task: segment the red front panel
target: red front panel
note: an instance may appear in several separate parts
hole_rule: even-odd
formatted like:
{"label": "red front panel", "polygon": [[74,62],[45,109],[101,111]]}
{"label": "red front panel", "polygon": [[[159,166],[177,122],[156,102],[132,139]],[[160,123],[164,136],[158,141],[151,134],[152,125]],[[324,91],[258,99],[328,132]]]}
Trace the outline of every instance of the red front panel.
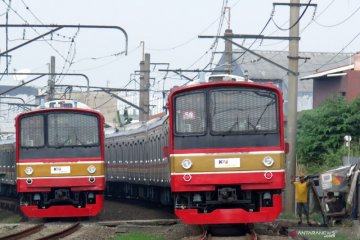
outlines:
{"label": "red front panel", "polygon": [[36,206],[20,206],[20,210],[29,218],[50,218],[57,217],[55,218],[71,217],[79,217],[96,216],[100,212],[103,207],[104,202],[103,195],[96,195],[96,204],[88,204],[83,208],[77,208],[73,206],[52,206],[46,209],[40,209]]}
{"label": "red front panel", "polygon": [[188,209],[184,210],[180,209],[175,209],[175,213],[184,223],[189,224],[226,224],[245,223],[268,222],[272,222],[278,217],[282,210],[282,200],[280,194],[275,194],[277,195],[273,195],[273,207],[263,207],[257,212],[248,212],[242,209],[237,208],[235,209],[217,209],[209,213],[198,213],[198,209]]}
{"label": "red front panel", "polygon": [[32,184],[28,184],[25,179],[17,179],[17,192],[48,192],[52,188],[64,187],[69,188],[73,191],[103,191],[105,188],[105,177],[94,177],[96,182],[92,183],[89,182],[89,177],[73,178],[72,177],[66,178],[62,178],[34,178]]}
{"label": "red front panel", "polygon": [[[217,173],[195,174],[177,174],[171,176],[171,188],[173,192],[203,191],[215,191],[215,187],[219,185],[240,185],[241,190],[250,190],[273,189],[281,189],[285,188],[285,175],[284,171],[274,172],[276,171],[261,171],[259,172],[249,172],[245,173],[241,172],[233,173]],[[272,177],[268,180],[265,176],[266,173],[271,173]],[[189,181],[189,176],[191,177]]]}

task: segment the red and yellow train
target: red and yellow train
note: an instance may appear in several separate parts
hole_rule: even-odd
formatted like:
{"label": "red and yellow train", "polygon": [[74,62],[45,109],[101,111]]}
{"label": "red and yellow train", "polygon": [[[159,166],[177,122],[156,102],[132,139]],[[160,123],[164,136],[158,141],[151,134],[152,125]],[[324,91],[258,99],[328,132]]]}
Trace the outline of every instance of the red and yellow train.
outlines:
{"label": "red and yellow train", "polygon": [[[2,144],[2,162],[8,159],[7,163],[10,168],[0,180],[1,186],[5,194],[11,194],[16,184],[16,190],[21,210],[26,216],[40,218],[65,217],[84,217],[97,215],[103,207],[103,193],[105,185],[104,142],[103,117],[99,112],[87,109],[75,108],[72,101],[55,101],[49,104],[59,105],[59,108],[49,107],[19,114],[16,118],[16,141],[12,143]],[[16,177],[14,173],[16,168]]]}
{"label": "red and yellow train", "polygon": [[282,97],[282,92],[273,84],[259,84],[251,82],[222,81],[205,83],[177,88],[170,93],[168,100],[168,114],[147,122],[131,124],[118,132],[106,137],[106,145],[105,156],[107,164],[107,190],[109,195],[137,197],[174,205],[176,215],[186,224],[218,224],[270,222],[277,218],[282,209],[282,200],[281,193],[285,186],[285,151]]}
{"label": "red and yellow train", "polygon": [[[9,165],[0,165],[0,193],[9,194],[16,179],[21,209],[28,217],[65,217],[94,216],[102,209],[106,175],[106,193],[113,196],[142,198],[167,204],[174,204],[175,214],[187,224],[218,224],[272,222],[282,211],[282,200],[281,193],[285,186],[285,151],[282,97],[281,91],[274,85],[240,81],[220,81],[175,88],[168,97],[167,114],[149,121],[131,124],[108,136],[104,140],[103,118],[99,112],[77,108],[57,108],[41,109],[21,114],[16,119],[16,149],[11,141],[0,145],[1,161]],[[15,171],[14,159],[16,163],[16,176]]]}

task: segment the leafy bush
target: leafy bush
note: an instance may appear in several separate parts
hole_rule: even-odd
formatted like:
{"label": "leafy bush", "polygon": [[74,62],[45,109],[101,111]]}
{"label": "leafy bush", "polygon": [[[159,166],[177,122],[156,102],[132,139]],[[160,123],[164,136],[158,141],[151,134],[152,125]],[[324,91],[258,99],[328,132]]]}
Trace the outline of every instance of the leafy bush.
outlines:
{"label": "leafy bush", "polygon": [[298,162],[304,165],[308,173],[313,173],[322,171],[339,166],[342,162],[342,157],[347,154],[344,145],[344,135],[352,135],[352,155],[360,153],[360,146],[359,142],[360,132],[360,97],[349,103],[342,97],[333,97],[316,109],[304,111],[299,115],[298,122],[297,151]]}

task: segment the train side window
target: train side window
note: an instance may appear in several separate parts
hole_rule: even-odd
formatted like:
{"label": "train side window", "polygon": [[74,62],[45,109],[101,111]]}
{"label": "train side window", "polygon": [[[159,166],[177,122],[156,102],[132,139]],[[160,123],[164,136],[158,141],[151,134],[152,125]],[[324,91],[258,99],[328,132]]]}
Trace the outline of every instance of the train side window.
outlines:
{"label": "train side window", "polygon": [[133,159],[133,146],[131,142],[128,146],[129,148],[129,152],[128,150],[129,154],[129,158],[130,162],[131,163]]}
{"label": "train side window", "polygon": [[127,146],[126,142],[123,142],[122,146],[123,150],[123,158],[124,164],[127,160],[127,155],[128,151],[127,150]]}
{"label": "train side window", "polygon": [[122,162],[122,157],[123,159],[122,152],[122,148],[121,143],[117,142],[116,148],[117,160],[118,163]]}
{"label": "train side window", "polygon": [[144,160],[146,161],[150,159],[149,156],[149,139],[147,138],[145,138],[144,143],[144,154],[143,152],[144,156]]}
{"label": "train side window", "polygon": [[161,136],[159,135],[157,139],[157,158],[158,160],[162,159],[162,149]]}
{"label": "train side window", "polygon": [[153,137],[152,144],[153,152],[153,156],[152,157],[154,161],[156,161],[156,157],[157,153],[155,152],[157,152],[156,145],[156,139],[157,138]]}
{"label": "train side window", "polygon": [[139,160],[138,155],[139,151],[138,153],[138,145],[135,141],[134,146],[134,160],[137,161]]}
{"label": "train side window", "polygon": [[149,160],[151,160],[152,162],[153,158],[153,141],[152,137],[150,137],[149,146],[149,150],[148,148],[149,152]]}
{"label": "train side window", "polygon": [[105,158],[108,164],[109,162],[110,164],[110,145],[108,145],[110,144],[106,145],[105,152]]}
{"label": "train side window", "polygon": [[111,156],[112,154],[111,158],[113,162],[117,160],[116,150],[115,146],[117,145],[113,144],[111,150]]}
{"label": "train side window", "polygon": [[144,158],[143,157],[143,141],[142,139],[139,143],[139,150],[138,148],[139,152],[139,159],[141,162]]}

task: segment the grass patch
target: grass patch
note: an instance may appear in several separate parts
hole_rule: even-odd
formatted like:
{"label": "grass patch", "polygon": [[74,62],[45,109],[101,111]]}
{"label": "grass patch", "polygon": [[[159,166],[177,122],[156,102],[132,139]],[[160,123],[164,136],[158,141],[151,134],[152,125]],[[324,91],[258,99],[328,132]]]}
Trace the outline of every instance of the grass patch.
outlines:
{"label": "grass patch", "polygon": [[20,222],[22,218],[21,217],[20,215],[12,213],[12,212],[2,210],[1,212],[0,210],[0,223],[16,223]]}
{"label": "grass patch", "polygon": [[297,220],[298,218],[298,216],[294,214],[285,212],[283,212],[279,215],[278,219],[291,220]]}
{"label": "grass patch", "polygon": [[117,236],[112,240],[165,240],[162,236],[154,235],[154,234],[136,233],[128,233],[126,234],[122,234]]}
{"label": "grass patch", "polygon": [[321,213],[319,212],[314,212],[312,213],[311,213],[309,217],[310,221],[312,220],[313,221],[321,223],[323,222],[323,217]]}
{"label": "grass patch", "polygon": [[[299,220],[299,219],[298,215],[290,213],[283,212],[279,215],[278,219],[289,220]],[[322,223],[323,219],[321,213],[319,212],[313,212],[315,213],[311,213],[309,217],[310,221],[313,221]],[[306,221],[306,217],[303,213],[303,221]]]}

